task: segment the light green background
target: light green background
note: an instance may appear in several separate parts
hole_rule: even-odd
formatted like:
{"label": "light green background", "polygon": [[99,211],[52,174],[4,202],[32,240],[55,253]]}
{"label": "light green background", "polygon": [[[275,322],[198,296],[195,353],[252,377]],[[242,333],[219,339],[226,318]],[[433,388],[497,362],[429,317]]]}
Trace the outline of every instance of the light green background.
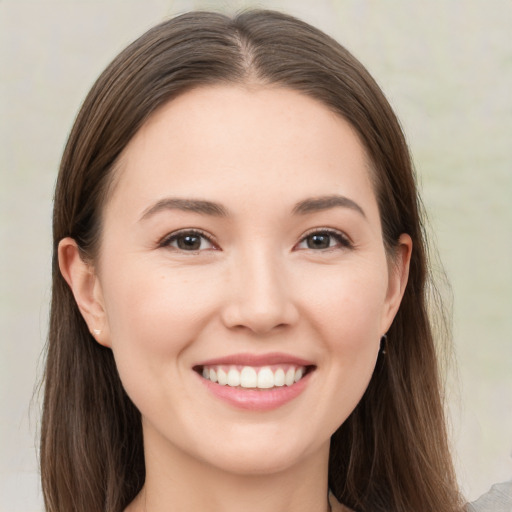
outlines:
{"label": "light green background", "polygon": [[449,393],[453,443],[460,482],[468,498],[475,498],[494,482],[512,478],[512,40],[512,2],[503,0],[341,0],[250,2],[135,0],[111,1],[74,0],[62,1],[0,0],[0,367],[0,510],[6,512],[42,510],[36,456],[39,403],[31,400],[34,384],[41,371],[40,355],[46,335],[49,293],[51,205],[52,191],[61,152],[75,114],[93,80],[117,52],[146,29],[165,17],[197,7],[233,10],[252,5],[276,8],[295,14],[327,31],[351,50],[373,73],[398,113],[411,146],[439,251],[454,291],[454,329],[459,375],[452,370]]}

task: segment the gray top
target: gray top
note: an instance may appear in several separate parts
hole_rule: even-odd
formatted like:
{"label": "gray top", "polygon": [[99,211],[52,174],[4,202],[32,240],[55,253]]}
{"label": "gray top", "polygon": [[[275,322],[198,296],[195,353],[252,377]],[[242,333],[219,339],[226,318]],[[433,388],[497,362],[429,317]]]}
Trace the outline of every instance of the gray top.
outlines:
{"label": "gray top", "polygon": [[496,484],[491,487],[490,491],[483,495],[476,501],[469,504],[468,503],[467,512],[512,512],[512,480],[507,482]]}
{"label": "gray top", "polygon": [[[466,512],[512,512],[512,479],[511,481],[493,485],[489,491],[474,502],[468,504],[466,508]],[[331,506],[332,512],[351,512],[347,508],[340,504],[333,495],[329,492],[329,501]]]}

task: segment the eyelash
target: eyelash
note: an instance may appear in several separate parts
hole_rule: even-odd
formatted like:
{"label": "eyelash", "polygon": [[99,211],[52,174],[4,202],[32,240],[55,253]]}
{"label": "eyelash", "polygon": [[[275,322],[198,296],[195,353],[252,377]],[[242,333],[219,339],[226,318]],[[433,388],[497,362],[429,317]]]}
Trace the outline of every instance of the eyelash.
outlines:
{"label": "eyelash", "polygon": [[[310,237],[314,235],[322,235],[332,237],[337,243],[336,245],[321,249],[315,249],[318,251],[324,251],[333,250],[339,248],[343,248],[348,249],[353,248],[353,245],[349,238],[346,235],[339,231],[331,228],[316,228],[308,232],[303,236],[299,242],[296,247],[306,241]],[[316,250],[308,247],[303,249]]]}
{"label": "eyelash", "polygon": [[[169,247],[181,252],[188,252],[194,254],[206,250],[218,250],[219,248],[211,235],[201,230],[195,229],[184,229],[170,234],[166,236],[159,242],[158,246],[162,248]],[[339,231],[329,228],[316,228],[306,233],[294,247],[294,249],[305,250],[311,250],[320,252],[342,248],[348,249],[353,248],[353,244],[346,235]],[[174,247],[170,244],[185,236],[198,237],[203,241],[205,240],[212,246],[207,249],[201,249],[201,248],[189,250],[178,247]],[[313,248],[309,247],[299,248],[300,244],[306,242],[308,238],[315,235],[320,236],[327,236],[332,238],[336,241],[336,245],[323,248]]]}
{"label": "eyelash", "polygon": [[[182,252],[189,252],[195,254],[203,250],[216,250],[219,248],[214,241],[213,237],[207,233],[201,230],[195,229],[184,229],[170,234],[166,236],[159,242],[158,246],[162,248],[171,247],[176,250]],[[181,237],[185,237],[187,236],[198,237],[202,240],[205,240],[214,247],[208,249],[204,249],[188,250],[177,247],[170,246],[172,243],[176,241]]]}

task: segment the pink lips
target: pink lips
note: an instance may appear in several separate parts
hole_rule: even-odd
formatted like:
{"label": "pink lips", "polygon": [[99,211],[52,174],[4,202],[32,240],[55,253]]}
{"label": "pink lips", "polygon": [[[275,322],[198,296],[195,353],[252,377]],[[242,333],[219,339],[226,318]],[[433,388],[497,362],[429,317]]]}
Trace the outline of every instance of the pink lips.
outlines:
{"label": "pink lips", "polygon": [[198,371],[198,377],[207,390],[223,401],[239,409],[254,411],[267,411],[281,407],[301,394],[308,385],[314,365],[311,361],[280,353],[274,353],[258,355],[242,353],[204,361],[194,367],[195,371],[205,366],[215,366],[219,365],[260,367],[280,365],[290,365],[307,368],[306,374],[297,382],[290,386],[275,387],[268,389],[257,389],[237,387],[233,387],[212,382],[200,376]]}
{"label": "pink lips", "polygon": [[219,358],[212,359],[198,363],[198,366],[229,365],[256,366],[261,366],[283,364],[289,364],[299,366],[314,366],[313,362],[300,358],[282,353],[256,354],[241,353]]}

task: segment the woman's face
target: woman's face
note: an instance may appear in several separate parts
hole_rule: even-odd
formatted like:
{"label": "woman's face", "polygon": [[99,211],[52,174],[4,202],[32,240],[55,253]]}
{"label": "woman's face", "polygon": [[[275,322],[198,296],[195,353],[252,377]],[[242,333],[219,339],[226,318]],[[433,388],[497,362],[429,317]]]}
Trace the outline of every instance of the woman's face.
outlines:
{"label": "woman's face", "polygon": [[386,257],[367,155],[351,126],[319,102],[284,88],[249,89],[233,86],[199,88],[174,99],[153,115],[128,145],[118,166],[113,192],[104,210],[104,223],[94,289],[100,312],[91,328],[102,328],[98,341],[112,348],[124,388],[142,414],[146,455],[176,454],[225,470],[241,473],[266,473],[292,467],[308,457],[327,456],[330,437],[356,406],[366,389],[378,356],[380,337],[386,332],[398,307],[406,276],[406,262],[410,247],[403,238],[396,269]]}

